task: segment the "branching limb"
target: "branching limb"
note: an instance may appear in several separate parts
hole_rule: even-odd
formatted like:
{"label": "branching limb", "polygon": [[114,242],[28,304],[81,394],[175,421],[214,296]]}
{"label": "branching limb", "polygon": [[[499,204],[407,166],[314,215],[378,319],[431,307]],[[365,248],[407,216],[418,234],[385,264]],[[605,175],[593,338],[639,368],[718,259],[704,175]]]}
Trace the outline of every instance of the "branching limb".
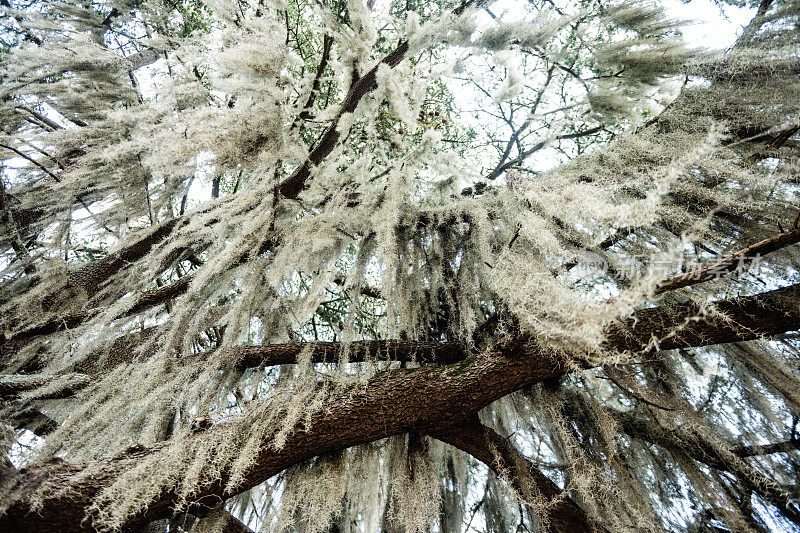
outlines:
{"label": "branching limb", "polygon": [[[27,343],[40,336],[54,333],[66,328],[74,328],[84,323],[102,312],[103,308],[96,308],[85,311],[77,311],[51,319],[46,322],[17,333],[9,339],[15,341],[15,350],[18,350]],[[121,317],[130,317],[159,305],[167,303],[185,293],[194,279],[194,273],[190,273],[183,276],[171,284],[155,288],[141,293],[133,304]],[[376,287],[366,286],[360,289],[361,295],[374,298],[381,298],[381,293]],[[344,278],[334,278],[334,282],[340,285],[344,284]],[[192,259],[191,255],[188,259]]]}
{"label": "branching limb", "polygon": [[554,533],[569,533],[579,531],[606,531],[590,518],[552,481],[546,476],[518,450],[513,445],[510,441],[484,425],[474,416],[466,419],[451,426],[430,432],[430,436],[447,443],[471,455],[488,466],[507,481],[527,502],[539,502],[545,506],[549,506],[545,522],[549,525],[548,530]]}
{"label": "branching limb", "polygon": [[312,115],[311,110],[314,105],[319,92],[322,77],[324,72],[327,67],[334,38],[326,33],[323,37],[322,55],[318,65],[309,95],[301,111],[292,123],[291,129],[297,127],[301,121],[308,120]]}
{"label": "branching limb", "polygon": [[0,398],[6,399],[14,397],[22,393],[45,388],[53,388],[52,392],[44,392],[40,395],[37,395],[37,399],[58,399],[72,396],[76,392],[84,388],[92,382],[92,378],[86,375],[78,374],[51,375],[29,374],[16,374],[14,375],[0,375]]}
{"label": "branching limb", "polygon": [[27,106],[20,106],[15,106],[14,111],[24,116],[26,115],[26,113],[35,119],[39,126],[48,131],[64,129],[63,127],[51,119]]}
{"label": "branching limb", "polygon": [[800,439],[795,438],[785,441],[761,445],[743,445],[732,448],[731,452],[738,456],[743,458],[766,455],[777,453],[787,453],[800,450]]}
{"label": "branching limb", "polygon": [[[695,460],[718,470],[723,470],[732,473],[742,485],[753,491],[779,509],[783,515],[796,524],[800,524],[800,512],[795,507],[790,496],[780,489],[771,478],[763,475],[742,459],[735,449],[723,449],[714,445],[698,432],[679,425],[667,430],[654,422],[630,412],[614,412],[613,416],[625,433],[632,437],[650,442],[668,450],[681,452]],[[748,447],[739,451],[745,451]]]}
{"label": "branching limb", "polygon": [[[664,306],[639,310],[629,320],[609,327],[604,348],[612,352],[653,350],[703,346],[754,339],[800,329],[800,283],[788,287],[737,299],[714,302],[715,313],[699,316],[700,310],[696,305]],[[242,367],[270,366],[295,363],[300,352],[309,345],[313,347],[312,362],[336,362],[343,350],[349,350],[349,361],[354,362],[373,360],[415,361],[444,365],[464,360],[469,356],[468,350],[458,342],[440,343],[392,340],[362,341],[347,344],[336,342],[292,343],[236,347],[226,353]],[[113,343],[106,362],[98,369],[91,360],[78,368],[82,372],[95,372],[112,368],[117,365],[132,362],[136,346],[144,337],[127,341],[124,336]],[[535,343],[524,343],[524,351],[535,350]],[[8,341],[0,337],[0,348]]]}
{"label": "branching limb", "polygon": [[[238,486],[228,487],[229,473],[225,471],[213,479],[201,480],[196,489],[196,505],[212,506],[277,474],[289,467],[313,457],[410,431],[431,434],[471,416],[498,399],[535,383],[554,379],[578,368],[555,354],[545,353],[521,336],[511,336],[482,354],[445,367],[428,367],[383,372],[362,386],[333,393],[326,403],[326,408],[315,413],[287,438],[284,446],[277,450],[267,441]],[[14,525],[16,531],[76,531],[88,525],[84,520],[90,505],[101,492],[143,461],[168,461],[170,452],[161,445],[151,448],[135,447],[117,456],[82,465],[58,463],[32,468],[20,476],[7,513],[0,518],[0,530]],[[687,334],[669,336],[670,345],[718,342],[781,332],[800,328],[799,285],[717,304],[734,320],[726,322],[714,316],[698,321]],[[642,310],[637,322],[609,332],[607,343],[609,349],[647,349],[652,336],[663,337],[697,314],[693,305],[670,309],[658,308]],[[130,517],[128,526],[170,516],[182,497],[168,486],[141,515]],[[209,431],[183,438],[178,444],[188,453],[223,428],[213,427]],[[27,495],[47,479],[50,485],[37,513],[33,513]],[[768,488],[757,485],[758,489],[775,501]],[[790,319],[780,319],[770,313],[785,313]]]}
{"label": "branching limb", "polygon": [[320,163],[336,146],[341,135],[338,129],[339,120],[344,114],[353,112],[362,98],[376,87],[378,69],[381,64],[385,64],[391,67],[397,66],[403,59],[409,48],[408,41],[402,41],[394,51],[385,57],[382,61],[354,83],[343,100],[337,117],[322,136],[317,145],[311,152],[305,161],[288,177],[279,186],[279,191],[282,196],[295,199],[306,186],[306,181],[310,175],[312,168]]}
{"label": "branching limb", "polygon": [[[408,50],[408,42],[402,42],[398,47],[365,75],[356,82],[343,100],[339,114],[304,162],[287,178],[278,187],[280,194],[287,198],[296,198],[304,189],[312,168],[323,160],[333,149],[339,140],[338,121],[342,114],[354,111],[360,100],[375,87],[377,71],[380,64],[386,64],[393,67],[400,63]],[[70,274],[70,284],[84,289],[89,296],[95,294],[106,280],[128,264],[141,258],[148,254],[152,248],[172,235],[175,230],[188,222],[188,217],[172,219],[162,224],[143,237],[98,261],[87,265]]]}
{"label": "branching limb", "polygon": [[795,228],[754,244],[727,256],[709,266],[671,277],[659,283],[654,293],[658,294],[706,282],[739,270],[745,261],[758,259],[762,256],[800,242],[800,229]]}

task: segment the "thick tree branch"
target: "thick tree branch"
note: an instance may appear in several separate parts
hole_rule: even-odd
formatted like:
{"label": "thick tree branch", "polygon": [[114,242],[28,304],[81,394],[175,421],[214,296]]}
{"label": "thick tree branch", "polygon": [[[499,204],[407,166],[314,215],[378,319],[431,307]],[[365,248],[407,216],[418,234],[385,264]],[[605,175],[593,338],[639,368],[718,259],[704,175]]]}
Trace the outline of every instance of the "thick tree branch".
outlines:
{"label": "thick tree branch", "polygon": [[49,375],[28,374],[26,375],[0,375],[0,398],[10,398],[25,392],[46,387],[54,389],[52,393],[44,392],[36,397],[40,399],[53,399],[69,397],[92,382],[91,377],[80,374],[69,374],[53,376]]}
{"label": "thick tree branch", "polygon": [[95,295],[109,278],[127,265],[147,255],[154,247],[167,238],[177,229],[188,222],[188,217],[177,219],[172,219],[156,227],[135,242],[109,254],[100,260],[85,265],[69,274],[68,279],[69,285],[80,288],[85,291],[88,297]]}
{"label": "thick tree branch", "polygon": [[[542,352],[532,343],[521,337],[510,337],[482,354],[444,367],[427,367],[384,372],[359,388],[332,393],[326,409],[313,414],[309,426],[299,427],[278,451],[267,441],[238,488],[226,488],[229,473],[224,472],[220,478],[203,481],[197,488],[197,504],[209,506],[268,479],[289,467],[313,457],[409,431],[430,434],[473,415],[494,401],[531,384],[559,377],[589,363],[572,363],[559,356]],[[732,320],[714,314],[693,322],[697,309],[693,306],[646,309],[637,314],[638,321],[614,328],[608,333],[607,348],[617,350],[652,349],[651,337],[662,339],[661,348],[727,342],[798,329],[800,325],[799,286],[795,285],[754,296],[716,303],[716,307],[725,311]],[[115,457],[81,465],[61,463],[31,469],[20,474],[10,509],[0,520],[0,529],[14,524],[17,531],[75,531],[93,524],[85,521],[87,509],[100,492],[144,459],[167,460],[163,445],[151,448],[135,448]],[[131,525],[170,516],[180,499],[178,494],[167,489],[144,513],[129,520]],[[25,497],[45,480],[54,483],[58,489],[47,492],[38,514],[31,512],[31,503]],[[182,444],[188,452],[196,447],[207,434],[186,437]],[[675,327],[688,323],[679,335],[674,333]],[[91,471],[93,476],[80,475]]]}
{"label": "thick tree branch", "polygon": [[663,350],[687,347],[695,347],[746,340],[750,340],[784,331],[794,331],[800,327],[800,309],[797,304],[800,294],[800,283],[752,296],[715,302],[711,308],[704,310],[694,305],[666,306],[642,309],[636,312],[633,318],[620,325],[612,327],[607,337],[606,346],[615,350],[629,350],[635,352],[645,350]]}
{"label": "thick tree branch", "polygon": [[[609,328],[604,348],[614,352],[623,351],[661,350],[704,346],[752,339],[800,329],[800,283],[753,296],[714,302],[713,310],[702,312],[696,305],[664,306],[639,310],[630,319]],[[465,359],[469,355],[467,349],[459,342],[439,343],[387,340],[383,341],[360,341],[346,345],[336,342],[292,343],[242,347],[232,350],[231,357],[238,359],[240,366],[251,367],[295,363],[298,355],[305,347],[312,346],[312,362],[338,362],[338,355],[345,349],[349,350],[349,361],[360,362],[370,359],[404,361],[414,360],[424,363],[448,364]],[[533,350],[534,343],[527,343],[526,349]]]}
{"label": "thick tree branch", "polygon": [[[609,327],[604,348],[613,352],[625,351],[638,352],[702,346],[755,339],[800,329],[800,283],[753,296],[715,302],[712,309],[703,311],[695,305],[663,306],[639,310],[630,319]],[[393,340],[377,341],[359,341],[348,344],[333,342],[291,343],[236,347],[227,351],[226,355],[238,365],[245,368],[296,363],[298,356],[304,348],[312,347],[311,360],[316,363],[338,363],[341,352],[346,349],[350,363],[374,360],[450,364],[463,360],[469,356],[468,348],[457,342],[440,343]],[[76,366],[73,371],[92,373],[108,370],[120,364],[132,362],[139,343],[153,333],[153,328],[129,337],[121,337],[115,340],[105,357],[98,356]],[[205,355],[185,357],[185,362],[190,363]],[[535,350],[535,343],[525,343],[525,350]],[[91,384],[87,379],[82,386]],[[70,390],[76,392],[80,386]]]}

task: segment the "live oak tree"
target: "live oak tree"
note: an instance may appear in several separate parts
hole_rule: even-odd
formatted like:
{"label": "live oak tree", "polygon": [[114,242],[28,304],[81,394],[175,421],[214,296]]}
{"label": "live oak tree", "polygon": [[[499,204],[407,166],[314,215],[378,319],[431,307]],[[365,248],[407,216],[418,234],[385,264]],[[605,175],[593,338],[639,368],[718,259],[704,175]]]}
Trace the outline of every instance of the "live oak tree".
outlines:
{"label": "live oak tree", "polygon": [[76,1],[0,0],[2,8],[0,278],[0,530],[268,531],[755,531],[800,529],[800,343],[798,188],[800,145],[800,4],[762,0],[730,49],[714,53],[683,45],[680,26],[653,3],[551,2],[299,0],[265,1],[128,0]]}

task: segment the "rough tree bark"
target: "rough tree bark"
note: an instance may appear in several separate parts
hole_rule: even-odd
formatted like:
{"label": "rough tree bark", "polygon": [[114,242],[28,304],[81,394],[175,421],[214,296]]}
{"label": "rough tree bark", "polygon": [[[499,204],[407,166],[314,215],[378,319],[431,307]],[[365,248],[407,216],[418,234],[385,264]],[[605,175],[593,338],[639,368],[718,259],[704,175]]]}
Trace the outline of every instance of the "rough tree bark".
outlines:
{"label": "rough tree bark", "polygon": [[[591,363],[575,364],[543,351],[523,336],[510,336],[483,353],[449,365],[389,371],[376,376],[362,388],[334,393],[328,403],[330,408],[314,415],[309,429],[294,432],[279,451],[266,444],[241,485],[234,490],[226,490],[227,476],[198,485],[195,501],[189,509],[214,507],[228,497],[264,481],[293,465],[313,457],[398,434],[410,432],[432,434],[469,417],[499,398],[538,382],[554,379]],[[799,284],[753,296],[717,302],[715,307],[726,314],[710,314],[696,321],[698,309],[691,305],[645,309],[636,314],[636,321],[612,327],[607,335],[607,348],[616,351],[654,349],[651,340],[660,339],[660,349],[744,340],[800,329],[800,288]],[[76,531],[93,526],[93,517],[86,514],[94,498],[123,474],[146,458],[158,460],[159,454],[164,455],[164,445],[150,448],[136,447],[114,457],[79,465],[61,462],[26,470],[15,490],[14,502],[6,515],[0,518],[0,529],[13,527],[15,531]],[[173,491],[165,491],[144,513],[130,518],[128,526],[172,516],[179,498]],[[42,506],[34,510],[26,496],[45,480],[59,489],[43,495]],[[206,435],[185,436],[188,449]]]}

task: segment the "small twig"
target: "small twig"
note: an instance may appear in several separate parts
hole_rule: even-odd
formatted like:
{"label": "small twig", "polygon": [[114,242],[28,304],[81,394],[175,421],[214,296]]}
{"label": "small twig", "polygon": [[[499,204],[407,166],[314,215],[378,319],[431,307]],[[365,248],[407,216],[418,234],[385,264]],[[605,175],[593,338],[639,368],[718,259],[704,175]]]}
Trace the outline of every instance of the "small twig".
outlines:
{"label": "small twig", "polygon": [[660,283],[654,292],[655,295],[712,280],[735,271],[744,260],[762,256],[800,242],[800,230],[796,226],[799,219],[795,219],[795,227],[791,230],[761,241],[727,256],[707,267],[698,269],[668,278]]}
{"label": "small twig", "polygon": [[769,157],[773,153],[780,148],[796,133],[800,130],[800,126],[791,126],[784,129],[767,148],[749,157],[749,161],[752,165]]}
{"label": "small twig", "polygon": [[617,379],[612,374],[617,371],[610,368],[604,368],[603,370],[605,375],[621,390],[626,394],[637,399],[638,400],[651,406],[661,409],[671,411],[677,410],[673,407],[668,406],[649,399],[625,386]]}
{"label": "small twig", "polygon": [[33,164],[39,168],[51,177],[57,182],[60,182],[60,179],[54,174],[40,163],[31,157],[24,153],[11,146],[4,144],[0,144],[0,147],[5,148],[13,152],[19,156]]}
{"label": "small twig", "polygon": [[512,237],[508,245],[509,250],[520,235],[521,228],[521,224],[517,224],[514,235]]}

